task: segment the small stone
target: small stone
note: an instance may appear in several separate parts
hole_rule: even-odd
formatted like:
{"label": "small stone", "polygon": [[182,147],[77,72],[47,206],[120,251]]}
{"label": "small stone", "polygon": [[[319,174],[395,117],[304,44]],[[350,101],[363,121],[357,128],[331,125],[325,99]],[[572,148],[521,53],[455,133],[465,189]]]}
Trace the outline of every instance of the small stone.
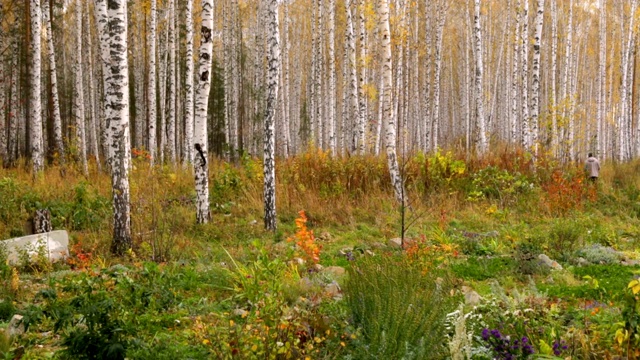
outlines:
{"label": "small stone", "polygon": [[557,270],[562,270],[563,268],[560,264],[550,258],[545,254],[539,254],[538,258],[542,264],[552,269]]}
{"label": "small stone", "polygon": [[371,256],[375,256],[375,253],[372,251],[368,249],[366,251],[365,249],[365,254]]}
{"label": "small stone", "polygon": [[580,266],[587,266],[591,263],[582,257],[578,257],[576,260],[577,265]]}
{"label": "small stone", "polygon": [[333,281],[325,287],[325,293],[329,296],[335,298],[339,296],[341,296],[341,291],[340,287],[336,281]]}
{"label": "small stone", "polygon": [[258,221],[254,219],[255,220],[253,220],[248,224],[252,225],[256,225],[258,222]]}
{"label": "small stone", "polygon": [[10,321],[10,322],[7,329],[9,337],[12,337],[22,335],[25,331],[25,327],[23,323],[23,316],[21,315],[15,314]]}
{"label": "small stone", "polygon": [[481,297],[477,292],[466,286],[462,286],[462,290],[464,294],[466,304],[471,306],[475,306],[479,304],[481,300]]}
{"label": "small stone", "polygon": [[301,258],[297,257],[292,260],[299,265],[303,265],[305,264],[305,260]]}
{"label": "small stone", "polygon": [[249,312],[243,309],[238,309],[240,308],[236,309],[233,312],[235,316],[238,316],[243,318],[249,315]]}
{"label": "small stone", "polygon": [[394,239],[390,239],[387,244],[389,247],[396,248],[402,248],[402,239],[400,238],[392,238]]}
{"label": "small stone", "polygon": [[325,268],[321,271],[325,274],[327,274],[333,276],[334,278],[343,276],[346,272],[345,268],[338,266],[330,266]]}
{"label": "small stone", "polygon": [[312,270],[316,272],[321,272],[324,268],[325,267],[320,264],[315,264],[312,266]]}

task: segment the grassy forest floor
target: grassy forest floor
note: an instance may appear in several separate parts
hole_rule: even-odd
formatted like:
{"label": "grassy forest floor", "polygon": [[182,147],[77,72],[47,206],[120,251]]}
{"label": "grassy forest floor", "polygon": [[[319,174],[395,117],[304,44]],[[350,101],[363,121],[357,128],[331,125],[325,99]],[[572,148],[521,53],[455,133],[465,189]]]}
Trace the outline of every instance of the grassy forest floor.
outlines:
{"label": "grassy forest floor", "polygon": [[[88,178],[73,166],[53,166],[34,180],[21,163],[16,169],[0,169],[0,240],[23,235],[26,222],[35,209],[49,208],[54,228],[69,230],[71,256],[63,263],[49,264],[45,254],[23,255],[18,266],[8,266],[5,253],[0,260],[0,358],[139,359],[465,359],[554,359],[640,359],[640,285],[635,274],[640,270],[640,163],[605,164],[597,184],[587,183],[581,165],[569,166],[541,156],[534,169],[525,153],[503,151],[483,159],[469,159],[450,153],[411,156],[402,165],[410,205],[405,214],[406,239],[403,245],[393,241],[401,232],[401,210],[393,197],[384,158],[358,157],[335,159],[322,152],[311,152],[277,163],[277,195],[278,229],[276,234],[262,230],[262,169],[260,161],[243,157],[235,165],[216,160],[210,162],[211,223],[196,225],[192,172],[168,166],[149,169],[144,156],[135,157],[131,177],[131,203],[134,249],[121,259],[109,255],[112,215],[109,176],[91,167]],[[22,315],[26,333],[8,338],[9,322],[15,313]]]}

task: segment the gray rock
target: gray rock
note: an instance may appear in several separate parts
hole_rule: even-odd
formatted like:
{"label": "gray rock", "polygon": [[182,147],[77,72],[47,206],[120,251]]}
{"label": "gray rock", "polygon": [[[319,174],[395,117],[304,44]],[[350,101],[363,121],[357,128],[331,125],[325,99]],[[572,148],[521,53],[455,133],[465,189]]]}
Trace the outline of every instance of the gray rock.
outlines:
{"label": "gray rock", "polygon": [[312,270],[316,272],[321,272],[324,268],[325,267],[320,264],[315,264],[312,266]]}
{"label": "gray rock", "polygon": [[325,291],[326,295],[327,295],[333,298],[337,298],[342,296],[341,294],[341,290],[339,284],[335,281],[334,281],[327,285],[326,284]]}
{"label": "gray rock", "polygon": [[541,264],[555,270],[562,270],[563,268],[559,263],[555,261],[550,258],[545,254],[540,254],[538,257],[539,261],[540,259]]}
{"label": "gray rock", "polygon": [[10,322],[7,329],[8,334],[10,338],[16,336],[22,335],[25,331],[25,327],[22,321],[23,320],[23,316],[16,314],[15,314],[10,321]]}
{"label": "gray rock", "polygon": [[69,239],[67,231],[63,230],[59,230],[46,233],[37,234],[16,238],[0,241],[0,246],[6,249],[9,263],[12,265],[18,264],[20,260],[20,254],[26,252],[32,260],[38,254],[40,250],[47,255],[49,260],[53,262],[67,258],[69,255],[68,244],[69,246]]}
{"label": "gray rock", "polygon": [[248,316],[249,312],[243,309],[238,309],[240,308],[236,309],[233,312],[235,316],[244,317]]}
{"label": "gray rock", "polygon": [[390,239],[387,244],[389,247],[396,248],[402,248],[402,239],[400,238],[392,238],[394,239]]}
{"label": "gray rock", "polygon": [[576,260],[576,264],[579,266],[587,266],[591,264],[591,263],[582,257],[578,257]]}
{"label": "gray rock", "polygon": [[467,286],[462,286],[462,291],[464,295],[465,299],[465,304],[472,306],[475,306],[479,304],[482,298],[478,293],[469,287]]}
{"label": "gray rock", "polygon": [[346,272],[345,268],[338,266],[330,266],[323,269],[322,272],[324,274],[330,275],[334,277],[334,278],[343,276]]}

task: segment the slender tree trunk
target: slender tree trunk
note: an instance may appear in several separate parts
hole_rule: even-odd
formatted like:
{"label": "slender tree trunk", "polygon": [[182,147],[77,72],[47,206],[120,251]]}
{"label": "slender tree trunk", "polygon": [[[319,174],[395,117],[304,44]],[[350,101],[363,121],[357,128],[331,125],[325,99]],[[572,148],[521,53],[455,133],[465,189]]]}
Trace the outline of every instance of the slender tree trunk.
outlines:
{"label": "slender tree trunk", "polygon": [[366,146],[366,138],[365,134],[367,113],[366,106],[366,97],[364,91],[366,75],[366,66],[367,68],[366,59],[366,47],[365,43],[366,39],[365,14],[365,0],[360,0],[358,15],[359,13],[359,37],[360,41],[359,45],[360,51],[359,62],[360,64],[358,84],[358,99],[359,103],[358,112],[358,152],[361,156],[365,154]]}
{"label": "slender tree trunk", "polygon": [[337,156],[336,141],[336,121],[335,117],[336,113],[336,67],[335,44],[335,0],[329,0],[329,60],[329,88],[328,127],[328,143],[332,156]]}
{"label": "slender tree trunk", "polygon": [[45,0],[43,4],[43,13],[47,36],[47,47],[49,67],[49,85],[51,93],[51,106],[52,112],[54,148],[57,154],[57,158],[62,162],[64,162],[64,147],[62,133],[62,123],[60,109],[57,80],[55,55],[52,29],[51,24],[51,20],[52,10],[50,6],[51,0]]}
{"label": "slender tree trunk", "polygon": [[108,0],[108,22],[107,27],[109,34],[109,63],[105,99],[106,115],[112,130],[111,146],[114,154],[112,161],[112,177],[114,222],[113,239],[110,251],[117,255],[122,255],[132,247],[130,213],[129,164],[128,148],[130,147],[129,124],[129,80],[127,54],[127,5],[126,0]]}
{"label": "slender tree trunk", "polygon": [[8,121],[8,125],[7,156],[6,161],[10,166],[14,165],[18,157],[18,123],[20,108],[17,95],[18,91],[18,79],[19,73],[18,69],[19,65],[18,59],[19,55],[17,43],[17,40],[14,40],[11,45],[12,51],[12,56],[10,88],[10,106],[7,119]]}
{"label": "slender tree trunk", "polygon": [[31,59],[30,74],[30,99],[29,103],[30,113],[29,121],[30,131],[31,154],[33,163],[33,170],[34,174],[41,172],[44,168],[44,152],[43,145],[41,91],[41,36],[42,26],[40,0],[30,0],[31,39],[30,46]]}
{"label": "slender tree trunk", "polygon": [[522,46],[521,40],[519,37],[521,17],[521,4],[520,0],[516,0],[516,20],[514,28],[514,39],[513,58],[511,100],[511,141],[516,144],[521,143],[518,139],[520,138],[518,131],[518,94],[519,64],[520,46]]}
{"label": "slender tree trunk", "polygon": [[194,155],[197,160],[194,161],[194,165],[196,194],[196,218],[198,223],[206,223],[210,220],[209,200],[208,163],[207,119],[208,101],[211,84],[211,74],[213,23],[213,0],[202,0],[202,10],[201,43],[199,53],[198,84],[196,90],[195,106]]}
{"label": "slender tree trunk", "polygon": [[551,36],[552,44],[551,59],[552,63],[551,74],[551,104],[550,108],[551,116],[551,128],[549,134],[552,154],[557,154],[558,148],[558,138],[557,131],[558,133],[557,112],[558,107],[557,88],[557,57],[558,39],[557,22],[558,24],[557,15],[557,5],[556,0],[551,0],[552,31]]}
{"label": "slender tree trunk", "polygon": [[81,0],[77,0],[75,6],[75,48],[74,79],[74,102],[75,136],[75,144],[77,153],[82,165],[84,174],[88,175],[87,153],[85,128],[84,105],[83,71],[82,62],[82,5]]}
{"label": "slender tree trunk", "polygon": [[621,161],[627,161],[630,157],[628,151],[630,139],[630,135],[628,130],[630,123],[630,118],[628,117],[629,103],[628,99],[629,85],[629,63],[631,59],[634,27],[635,12],[637,8],[637,0],[632,0],[629,21],[628,33],[624,39],[622,58],[622,75],[620,93],[620,112],[618,122],[618,159]]}
{"label": "slender tree trunk", "polygon": [[169,82],[167,95],[168,107],[166,125],[167,123],[167,139],[165,143],[170,163],[174,165],[176,164],[176,86],[176,41],[175,16],[175,0],[169,0],[168,6],[169,8],[168,25],[169,29],[168,42],[168,55],[169,59],[167,77]]}
{"label": "slender tree trunk", "polygon": [[521,21],[522,24],[520,37],[521,39],[521,55],[520,59],[521,63],[521,103],[522,113],[521,117],[522,125],[521,124],[523,146],[527,149],[531,149],[531,136],[529,123],[530,119],[529,116],[529,88],[528,83],[529,79],[528,60],[529,39],[528,22],[528,8],[529,10],[528,0],[523,0],[523,5]]}
{"label": "slender tree trunk", "polygon": [[599,52],[598,75],[598,86],[597,105],[598,109],[597,118],[597,146],[596,153],[604,160],[604,150],[606,145],[604,141],[605,136],[605,123],[604,118],[605,114],[606,98],[605,90],[606,74],[605,70],[606,64],[606,0],[600,0],[599,4],[600,8],[600,14],[599,18],[600,22],[599,27]]}
{"label": "slender tree trunk", "polygon": [[395,194],[396,199],[400,204],[404,203],[403,179],[400,174],[396,151],[396,132],[395,119],[392,106],[393,101],[392,96],[392,89],[393,83],[391,43],[389,20],[389,5],[388,0],[379,0],[379,21],[382,51],[382,85],[381,89],[382,103],[382,115],[385,122],[385,144],[389,170],[392,184]]}
{"label": "slender tree trunk", "polygon": [[88,59],[89,91],[90,118],[89,129],[91,152],[95,159],[98,170],[101,171],[101,167],[99,155],[98,134],[96,123],[98,121],[96,112],[97,104],[95,97],[95,91],[93,57],[93,51],[90,22],[89,2],[86,3],[87,14],[85,18],[86,23],[85,26],[87,34]]}
{"label": "slender tree trunk", "polygon": [[358,122],[360,118],[358,114],[357,80],[356,69],[356,60],[355,37],[353,25],[353,19],[351,7],[352,0],[346,0],[346,17],[347,21],[346,28],[346,40],[347,58],[348,62],[347,66],[348,82],[348,99],[350,111],[347,112],[350,121],[354,126],[350,129],[351,137],[350,152],[355,153],[358,148],[358,132],[360,127]]}
{"label": "slender tree trunk", "polygon": [[475,86],[476,116],[476,121],[478,129],[478,141],[477,150],[480,155],[487,153],[488,145],[486,134],[484,111],[483,71],[482,50],[483,52],[480,18],[480,0],[475,0],[474,30],[475,48],[474,54],[476,67]]}
{"label": "slender tree trunk", "polygon": [[[289,58],[290,54],[290,49],[289,26],[290,21],[289,14],[289,8],[290,4],[283,4],[284,9],[283,42],[283,59],[282,63],[283,79],[283,93],[281,97],[283,105],[282,124],[283,122],[283,149],[284,157],[288,158],[291,153],[291,131],[290,100],[291,96],[290,91],[290,72],[289,68],[290,64]],[[334,90],[329,94],[330,98],[330,104],[333,100],[334,106],[334,110],[332,114],[330,108],[330,116],[335,116],[335,74],[333,76],[334,85],[333,86]],[[332,36],[330,33],[330,46],[334,46],[334,41],[331,40]],[[335,73],[335,63],[333,65],[333,73]],[[331,10],[335,15],[335,9]],[[335,121],[335,117],[329,121]],[[335,134],[335,124],[334,126],[334,136]],[[335,142],[334,144],[334,151],[335,149]]]}
{"label": "slender tree trunk", "polygon": [[435,61],[434,78],[433,104],[432,119],[432,148],[437,151],[439,146],[440,109],[442,61],[442,51],[443,33],[446,17],[446,13],[448,6],[442,1],[438,6],[438,10],[436,36]]}
{"label": "slender tree trunk", "polygon": [[532,65],[532,92],[531,115],[530,125],[531,137],[531,151],[535,154],[537,154],[538,144],[538,122],[539,122],[538,118],[540,110],[540,63],[541,51],[540,51],[543,26],[544,4],[544,0],[537,0],[537,11],[535,21],[536,26],[535,31],[533,48],[534,50]]}
{"label": "slender tree trunk", "polygon": [[184,143],[184,149],[183,151],[185,164],[193,164],[194,160],[194,113],[194,71],[193,48],[193,20],[192,16],[193,0],[187,0],[185,14],[186,40],[186,55],[185,78],[185,90],[184,115],[185,119],[184,124],[185,128]]}
{"label": "slender tree trunk", "polygon": [[268,50],[267,54],[268,72],[267,94],[265,114],[264,139],[264,200],[265,214],[264,218],[265,228],[272,231],[276,231],[276,198],[275,187],[276,183],[275,174],[275,111],[278,93],[278,84],[280,61],[279,29],[278,22],[278,7],[277,0],[268,0],[268,8],[265,12],[268,38]]}
{"label": "slender tree trunk", "polygon": [[152,166],[155,164],[157,148],[157,132],[156,128],[157,116],[156,89],[156,44],[157,22],[157,0],[150,0],[150,17],[149,24],[148,47],[149,66],[148,69],[147,107],[148,138],[148,149],[150,157],[150,162]]}

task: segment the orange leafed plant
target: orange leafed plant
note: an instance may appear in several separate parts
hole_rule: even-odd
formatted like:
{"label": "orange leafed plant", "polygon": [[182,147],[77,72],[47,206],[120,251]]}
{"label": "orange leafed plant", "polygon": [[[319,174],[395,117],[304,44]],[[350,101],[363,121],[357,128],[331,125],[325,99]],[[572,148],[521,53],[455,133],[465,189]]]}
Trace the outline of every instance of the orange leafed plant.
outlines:
{"label": "orange leafed plant", "polygon": [[295,234],[287,239],[287,241],[295,241],[296,245],[303,253],[302,255],[305,261],[313,263],[318,263],[320,259],[320,253],[322,246],[317,243],[313,234],[313,231],[308,229],[306,225],[307,219],[304,210],[299,211],[299,216],[295,221],[297,230]]}

